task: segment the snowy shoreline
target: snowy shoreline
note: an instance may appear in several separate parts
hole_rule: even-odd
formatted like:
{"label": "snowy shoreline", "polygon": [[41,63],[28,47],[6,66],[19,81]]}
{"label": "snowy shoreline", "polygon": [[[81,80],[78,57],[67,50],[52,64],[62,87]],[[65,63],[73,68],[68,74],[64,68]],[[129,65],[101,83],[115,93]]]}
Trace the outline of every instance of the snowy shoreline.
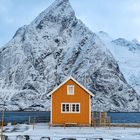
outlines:
{"label": "snowy shoreline", "polygon": [[103,138],[103,140],[111,140],[115,139],[124,140],[140,140],[140,129],[138,128],[125,128],[125,129],[122,127],[115,127],[107,128],[109,127],[104,128],[100,127],[96,128],[92,127],[49,127],[47,123],[41,123],[33,125],[31,125],[21,124],[13,126],[13,125],[4,127],[4,135],[8,136],[9,140],[16,140],[17,136],[22,135],[20,136],[27,135],[29,136],[31,140],[40,140],[42,136],[43,137],[50,137],[51,140],[59,140],[63,138],[75,138],[78,140],[84,140],[98,138]]}

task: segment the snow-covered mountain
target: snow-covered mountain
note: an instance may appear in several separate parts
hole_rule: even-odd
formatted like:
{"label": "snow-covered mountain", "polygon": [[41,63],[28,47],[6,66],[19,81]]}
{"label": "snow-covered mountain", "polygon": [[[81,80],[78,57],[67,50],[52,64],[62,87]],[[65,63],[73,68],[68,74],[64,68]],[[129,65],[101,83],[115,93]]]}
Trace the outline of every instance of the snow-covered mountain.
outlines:
{"label": "snow-covered mountain", "polygon": [[123,38],[113,39],[106,33],[102,31],[101,31],[98,33],[97,34],[104,43],[105,45],[111,52],[117,61],[119,65],[120,69],[128,83],[135,89],[138,94],[140,94],[140,43],[135,39],[131,41],[129,41]]}
{"label": "snow-covered mountain", "polygon": [[105,111],[139,111],[139,97],[135,91],[126,81],[123,75],[120,71],[117,62],[109,51],[105,47],[105,45],[99,37],[85,26],[80,20],[76,18],[75,13],[68,0],[56,0],[53,4],[39,15],[31,24],[21,27],[15,34],[11,41],[1,48],[0,53],[0,102],[1,109],[14,110],[49,110],[50,101],[46,95],[67,78],[67,76],[71,75],[87,88],[95,94],[92,105],[92,110]]}

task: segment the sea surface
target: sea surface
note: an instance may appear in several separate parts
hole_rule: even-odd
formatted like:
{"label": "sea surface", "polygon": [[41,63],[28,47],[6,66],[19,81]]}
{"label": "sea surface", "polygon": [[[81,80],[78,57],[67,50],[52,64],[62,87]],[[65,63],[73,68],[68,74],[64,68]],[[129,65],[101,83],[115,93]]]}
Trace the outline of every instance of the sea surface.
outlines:
{"label": "sea surface", "polygon": [[[9,122],[17,124],[15,123],[25,123],[42,122],[49,122],[50,120],[50,113],[49,111],[45,112],[33,111],[35,112],[4,112],[4,122],[7,123]],[[126,113],[123,112],[119,113],[121,112],[116,113],[118,112],[110,112],[108,113],[107,113],[111,120],[111,123],[140,123],[140,112],[134,112],[136,113],[132,112]],[[0,122],[2,119],[2,112],[0,112]]]}

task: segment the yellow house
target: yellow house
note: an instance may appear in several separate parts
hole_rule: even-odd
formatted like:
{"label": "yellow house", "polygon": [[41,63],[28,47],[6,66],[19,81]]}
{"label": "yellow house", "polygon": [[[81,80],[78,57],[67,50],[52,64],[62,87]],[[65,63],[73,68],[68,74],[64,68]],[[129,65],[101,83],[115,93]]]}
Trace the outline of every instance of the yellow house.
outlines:
{"label": "yellow house", "polygon": [[95,95],[88,90],[72,77],[69,77],[68,79],[61,84],[55,89],[50,93],[47,95],[51,96],[51,124],[54,125],[70,124],[85,125],[90,125],[91,123],[91,97]]}

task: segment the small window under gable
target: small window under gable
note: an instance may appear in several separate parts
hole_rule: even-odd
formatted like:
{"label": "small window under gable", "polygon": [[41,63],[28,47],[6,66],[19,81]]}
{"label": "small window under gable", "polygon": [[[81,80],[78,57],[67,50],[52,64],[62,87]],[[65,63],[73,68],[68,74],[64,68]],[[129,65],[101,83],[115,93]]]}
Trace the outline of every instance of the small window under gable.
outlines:
{"label": "small window under gable", "polygon": [[74,85],[68,85],[67,88],[67,94],[70,95],[74,95]]}

